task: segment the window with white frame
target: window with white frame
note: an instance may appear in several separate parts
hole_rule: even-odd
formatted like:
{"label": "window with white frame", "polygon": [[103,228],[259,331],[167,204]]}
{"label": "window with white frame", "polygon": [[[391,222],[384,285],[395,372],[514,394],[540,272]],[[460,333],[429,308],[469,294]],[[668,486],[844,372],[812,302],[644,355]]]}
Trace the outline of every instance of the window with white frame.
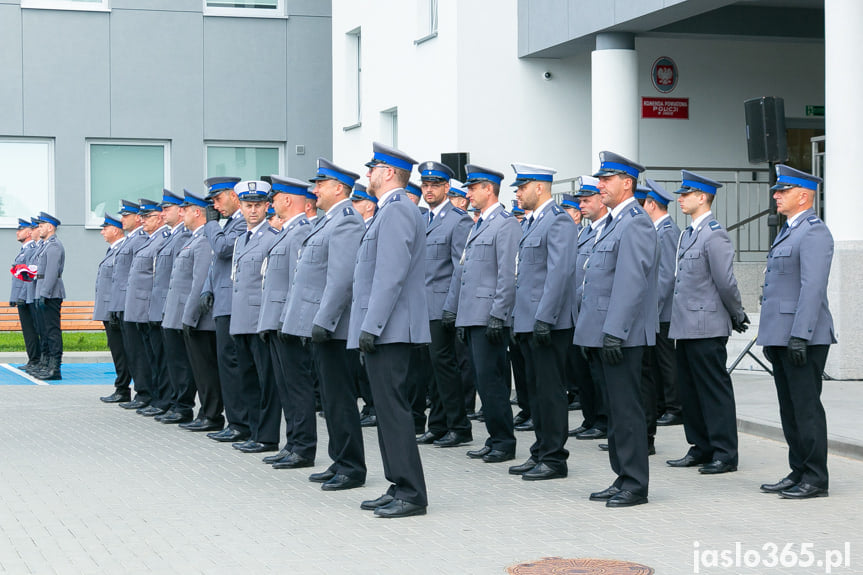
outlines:
{"label": "window with white frame", "polygon": [[137,202],[140,197],[160,201],[164,188],[170,188],[170,141],[143,141],[87,140],[86,185],[87,204],[86,227],[98,227],[102,222],[102,215],[116,213],[119,208],[121,198]]}
{"label": "window with white frame", "polygon": [[250,17],[282,17],[285,13],[284,4],[285,0],[203,0],[204,15]]}
{"label": "window with white frame", "polygon": [[381,112],[381,141],[390,145],[398,149],[398,110],[397,106]]}
{"label": "window with white frame", "polygon": [[360,27],[346,33],[346,88],[345,92],[346,96],[345,124],[344,131],[361,126],[361,87],[362,65],[362,37]]}
{"label": "window with white frame", "polygon": [[239,177],[244,180],[259,180],[263,176],[267,176],[284,173],[284,143],[222,142],[206,142],[205,147],[205,161],[206,177],[225,176]]}
{"label": "window with white frame", "polygon": [[99,11],[110,11],[110,0],[21,0],[21,8],[30,8],[62,10]]}
{"label": "window with white frame", "polygon": [[438,0],[417,0],[418,37],[413,44],[419,44],[437,37],[438,31]]}
{"label": "window with white frame", "polygon": [[0,227],[17,227],[17,218],[27,218],[37,215],[41,210],[54,214],[54,142],[50,139],[20,138],[0,138]]}

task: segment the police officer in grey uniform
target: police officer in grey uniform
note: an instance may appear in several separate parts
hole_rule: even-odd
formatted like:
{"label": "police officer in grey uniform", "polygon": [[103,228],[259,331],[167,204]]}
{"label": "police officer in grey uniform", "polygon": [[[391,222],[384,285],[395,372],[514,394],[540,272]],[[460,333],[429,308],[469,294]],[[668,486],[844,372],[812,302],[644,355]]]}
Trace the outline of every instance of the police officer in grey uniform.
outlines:
{"label": "police officer in grey uniform", "polygon": [[38,221],[34,216],[31,220],[31,238],[34,243],[26,261],[28,267],[27,276],[29,280],[24,291],[26,304],[31,312],[36,339],[39,343],[39,358],[35,363],[25,365],[21,369],[31,375],[36,371],[43,369],[47,362],[47,357],[43,339],[44,335],[40,312],[36,303],[36,274],[33,270],[37,267],[39,255],[44,246]]}
{"label": "police officer in grey uniform", "polygon": [[571,217],[551,198],[551,186],[555,169],[526,164],[513,164],[516,175],[517,198],[522,209],[531,210],[519,244],[516,272],[516,293],[513,328],[525,359],[527,388],[536,439],[530,449],[530,456],[524,464],[512,468],[512,473],[521,474],[523,480],[545,480],[566,477],[568,452],[565,448],[568,429],[568,402],[565,378],[567,353],[572,343],[574,319],[573,310],[575,261],[577,252],[571,249],[577,238],[577,229]]}
{"label": "police officer in grey uniform", "polygon": [[379,443],[386,479],[392,484],[380,498],[362,502],[361,508],[374,511],[377,517],[394,518],[425,514],[428,503],[424,474],[415,438],[411,434],[411,413],[405,392],[411,347],[430,343],[429,320],[425,289],[425,242],[426,220],[404,191],[415,161],[400,150],[375,142],[373,146],[373,158],[367,164],[368,190],[379,199],[379,210],[363,236],[356,261],[348,342],[348,347],[362,350],[377,411]]}
{"label": "police officer in grey uniform", "polygon": [[236,343],[239,368],[242,379],[253,378],[258,385],[255,389],[250,388],[242,395],[242,400],[250,414],[251,437],[247,441],[234,443],[233,447],[245,453],[260,453],[278,450],[278,438],[281,419],[281,406],[275,384],[271,357],[267,344],[258,337],[258,320],[260,313],[262,290],[262,264],[271,244],[279,232],[266,221],[267,200],[271,185],[263,181],[251,180],[237,183],[234,189],[239,199],[241,211],[246,222],[247,231],[237,239],[234,250],[231,279],[233,284],[230,323],[230,333]]}
{"label": "police officer in grey uniform", "polygon": [[[316,450],[316,424],[314,416],[314,401],[310,351],[296,336],[283,335],[279,337],[286,309],[286,302],[296,267],[297,258],[303,242],[311,230],[304,212],[307,181],[272,175],[270,197],[275,213],[283,222],[281,230],[274,240],[264,261],[262,302],[258,322],[259,336],[265,340],[271,354],[276,385],[285,420],[286,444],[277,454],[265,457],[264,462],[276,464],[278,469],[313,466]],[[303,405],[302,409],[297,408],[299,403]]]}
{"label": "police officer in grey uniform", "polygon": [[170,232],[164,224],[162,209],[157,201],[141,198],[139,202],[139,214],[141,218],[143,231],[148,234],[148,238],[134,254],[130,268],[124,310],[124,322],[134,323],[142,338],[151,378],[151,398],[150,405],[137,411],[141,415],[151,417],[164,414],[171,405],[171,387],[167,375],[164,348],[159,324],[150,324],[149,309],[153,291],[154,269],[154,262],[160,247],[170,237]]}
{"label": "police officer in grey uniform", "polygon": [[650,190],[644,203],[644,209],[653,221],[658,237],[659,257],[658,280],[659,314],[659,331],[657,335],[652,364],[653,377],[656,387],[656,394],[663,409],[656,411],[660,415],[655,424],[663,426],[682,424],[682,408],[678,399],[676,377],[676,363],[674,342],[668,336],[671,317],[672,301],[677,263],[677,248],[681,230],[668,214],[667,206],[673,199],[672,195],[654,180],[647,178],[645,182]]}
{"label": "police officer in grey uniform", "polygon": [[656,233],[652,223],[633,196],[642,166],[617,154],[600,152],[600,170],[593,176],[599,178],[598,187],[602,201],[611,211],[602,223],[586,265],[582,300],[577,320],[574,342],[600,357],[600,384],[608,410],[609,462],[617,478],[609,488],[590,494],[590,500],[605,501],[607,507],[625,507],[646,503],[648,492],[648,440],[640,389],[643,348],[654,344],[658,326],[656,280],[657,258]]}
{"label": "police officer in grey uniform", "polygon": [[30,220],[19,218],[18,228],[16,232],[16,238],[22,245],[13,263],[13,277],[11,284],[10,299],[10,306],[16,307],[24,339],[28,362],[23,368],[31,368],[39,361],[41,354],[39,338],[35,328],[31,305],[27,303],[27,288],[32,279],[27,272],[28,282],[21,278],[21,274],[14,275],[17,266],[27,266],[32,253],[36,248],[36,242],[31,239],[34,226]]}
{"label": "police officer in grey uniform", "polygon": [[131,399],[130,387],[131,377],[128,366],[123,340],[121,325],[113,319],[109,311],[111,298],[114,264],[115,259],[121,244],[126,240],[121,220],[106,214],[101,229],[101,234],[109,246],[106,254],[98,267],[95,291],[93,319],[102,322],[104,326],[108,345],[117,375],[114,384],[114,392],[110,395],[99,398],[106,403],[115,403],[126,402]]}
{"label": "police officer in grey uniform", "polygon": [[[603,439],[607,437],[608,421],[607,409],[600,384],[602,377],[601,359],[598,354],[582,353],[582,347],[575,345],[579,349],[573,355],[572,360],[579,389],[579,398],[582,409],[583,421],[581,425],[569,431],[569,435],[581,440]],[[583,294],[586,265],[596,241],[596,236],[608,214],[608,208],[602,203],[597,179],[591,176],[585,175],[577,177],[578,189],[576,193],[583,218],[590,219],[590,224],[581,228],[577,238],[577,255],[575,277],[575,298],[576,314],[581,305]]]}
{"label": "police officer in grey uniform", "polygon": [[125,309],[128,280],[134,255],[149,238],[148,234],[142,229],[139,204],[126,200],[121,200],[121,208],[119,212],[124,230],[127,234],[126,238],[120,245],[114,260],[113,278],[111,285],[111,301],[109,307],[110,316],[113,321],[121,326],[124,347],[135,390],[135,397],[130,401],[120,403],[119,406],[125,409],[139,409],[149,406],[151,398],[152,375],[143,338],[134,322],[125,321]]}
{"label": "police officer in grey uniform", "polygon": [[[349,197],[359,175],[344,169],[323,158],[318,158],[317,172],[313,179],[318,205],[326,214],[318,218],[302,245],[287,303],[282,331],[288,335],[311,340],[311,348],[320,381],[322,402],[329,438],[328,454],[333,463],[324,471],[310,475],[310,481],[322,483],[322,490],[335,491],[360,487],[365,483],[367,468],[356,400],[354,376],[346,345],[351,306],[351,287],[356,256],[365,227],[361,217],[352,207]],[[308,426],[314,424],[308,396],[304,392],[297,407],[304,412],[296,415]]]}
{"label": "police officer in grey uniform", "polygon": [[60,311],[65,292],[62,276],[65,262],[65,249],[56,235],[56,229],[62,222],[46,212],[39,212],[40,232],[44,245],[39,255],[36,282],[36,304],[39,309],[44,335],[42,341],[47,359],[45,369],[32,372],[33,377],[43,380],[62,380],[60,368],[63,348],[60,320]]}
{"label": "police officer in grey uniform", "polygon": [[428,160],[419,165],[423,195],[430,208],[427,213],[425,281],[431,339],[429,351],[433,373],[428,395],[431,401],[427,432],[416,440],[422,444],[432,443],[439,447],[453,447],[472,441],[471,422],[467,419],[455,348],[455,313],[441,310],[456,280],[454,271],[464,250],[464,245],[473,223],[467,213],[451,204],[447,198],[453,173],[447,165]]}
{"label": "police officer in grey uniform", "polygon": [[217,361],[216,326],[211,309],[203,313],[199,302],[213,258],[213,252],[207,239],[203,232],[210,206],[206,200],[184,189],[183,210],[183,225],[191,234],[174,258],[166,301],[162,327],[168,330],[182,330],[184,344],[194,379],[193,383],[180,384],[191,386],[179,389],[178,405],[193,405],[196,390],[200,401],[200,406],[197,417],[190,422],[180,423],[179,428],[195,432],[217,432],[223,428],[224,423],[220,376]]}
{"label": "police officer in grey uniform", "polygon": [[455,272],[457,278],[454,287],[449,293],[443,309],[457,314],[456,328],[468,345],[476,375],[476,387],[480,397],[486,426],[489,436],[481,449],[467,451],[468,457],[491,463],[505,462],[514,458],[516,444],[510,400],[510,372],[506,355],[515,297],[515,262],[521,231],[518,221],[507,212],[498,200],[502,173],[474,164],[468,164],[466,183],[471,204],[482,212],[471,230],[464,251]]}
{"label": "police officer in grey uniform", "polygon": [[768,255],[763,292],[760,327],[757,344],[764,346],[765,355],[772,362],[783,430],[789,449],[788,458],[791,472],[777,483],[761,485],[762,492],[778,493],[785,499],[803,499],[827,496],[829,487],[827,463],[827,432],[825,412],[821,402],[822,376],[830,345],[836,341],[827,295],[827,287],[834,246],[831,233],[812,208],[821,178],[780,164],[777,168],[777,182],[773,189],[778,212],[788,218],[774,242]]}
{"label": "police officer in grey uniform", "polygon": [[[237,239],[247,231],[246,222],[240,211],[238,197],[233,187],[241,180],[237,177],[211,177],[204,181],[209,191],[205,199],[214,204],[208,210],[203,232],[214,254],[211,269],[201,295],[201,315],[212,312],[215,321],[218,351],[217,356],[225,415],[229,424],[224,430],[207,434],[211,439],[221,442],[241,442],[250,439],[251,414],[243,398],[256,393],[258,384],[254,377],[244,376],[240,373],[236,346],[230,334],[232,295],[232,282],[231,277],[234,248]],[[228,218],[222,227],[219,223],[220,215]]]}
{"label": "police officer in grey uniform", "polygon": [[727,358],[726,345],[732,328],[739,332],[746,331],[749,321],[743,309],[733,269],[734,248],[727,233],[712,216],[711,206],[720,183],[686,170],[682,170],[682,186],[677,192],[681,211],[693,219],[681,236],[677,253],[677,265],[669,337],[676,340],[678,383],[682,401],[685,433],[691,447],[684,457],[666,462],[673,467],[690,467],[700,465],[699,471],[704,474],[716,474],[736,471],[738,462],[736,415],[732,382],[725,366]]}
{"label": "police officer in grey uniform", "polygon": [[170,235],[159,248],[155,256],[153,288],[149,311],[150,324],[154,331],[159,326],[163,343],[166,369],[166,378],[170,384],[170,404],[165,414],[153,417],[164,424],[175,424],[192,422],[195,399],[195,382],[185,345],[181,327],[177,328],[166,328],[162,325],[174,259],[183,246],[190,240],[192,234],[186,228],[183,221],[183,198],[164,188],[161,206],[165,224],[169,229]]}

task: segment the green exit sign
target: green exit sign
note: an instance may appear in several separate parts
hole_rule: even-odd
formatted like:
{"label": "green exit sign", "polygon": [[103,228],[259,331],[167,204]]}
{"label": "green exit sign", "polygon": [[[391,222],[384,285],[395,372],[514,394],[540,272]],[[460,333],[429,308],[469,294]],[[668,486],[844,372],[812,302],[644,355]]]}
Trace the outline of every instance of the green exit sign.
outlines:
{"label": "green exit sign", "polygon": [[816,116],[823,117],[825,114],[825,107],[822,105],[807,105],[805,108],[806,112],[806,116]]}

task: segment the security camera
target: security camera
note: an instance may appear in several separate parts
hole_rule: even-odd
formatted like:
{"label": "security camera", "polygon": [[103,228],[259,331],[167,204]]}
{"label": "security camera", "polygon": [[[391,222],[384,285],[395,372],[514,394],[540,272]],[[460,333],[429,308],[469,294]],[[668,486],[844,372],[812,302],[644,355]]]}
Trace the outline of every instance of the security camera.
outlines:
{"label": "security camera", "polygon": [[543,73],[543,78],[547,81],[552,79],[552,73],[548,71],[547,71]]}

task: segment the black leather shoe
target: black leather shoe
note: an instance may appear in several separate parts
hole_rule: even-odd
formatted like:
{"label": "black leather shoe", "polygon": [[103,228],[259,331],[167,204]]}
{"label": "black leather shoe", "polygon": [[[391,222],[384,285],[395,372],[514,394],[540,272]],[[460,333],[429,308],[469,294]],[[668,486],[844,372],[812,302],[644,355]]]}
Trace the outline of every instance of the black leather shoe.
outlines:
{"label": "black leather shoe", "polygon": [[589,499],[592,501],[606,501],[610,499],[622,491],[617,487],[613,485],[603,490],[598,492],[594,492],[590,494]]}
{"label": "black leather shoe", "polygon": [[361,503],[360,508],[364,510],[375,510],[379,508],[387,505],[391,503],[394,499],[391,495],[387,494],[383,494],[383,495],[373,500],[366,500]]}
{"label": "black leather shoe", "polygon": [[131,401],[131,393],[128,391],[124,392],[116,391],[114,393],[108,396],[100,397],[100,401],[107,403],[123,403]]}
{"label": "black leather shoe", "polygon": [[606,453],[609,449],[609,445],[606,443],[601,443],[597,446],[600,451],[605,451]]}
{"label": "black leather shoe", "polygon": [[629,507],[648,503],[647,497],[636,494],[628,490],[623,490],[614,495],[606,501],[606,507]]}
{"label": "black leather shoe", "polygon": [[471,432],[465,433],[457,433],[449,430],[444,436],[439,439],[434,441],[433,444],[437,447],[443,448],[454,447],[472,442],[473,440]]}
{"label": "black leather shoe", "polygon": [[285,458],[292,453],[287,447],[285,447],[273,455],[263,457],[262,461],[267,464],[272,464],[277,462]]}
{"label": "black leather shoe", "polygon": [[188,431],[199,432],[207,432],[220,431],[224,428],[224,423],[215,421],[206,417],[202,418],[199,418],[187,423],[181,423],[178,427]]}
{"label": "black leather shoe", "polygon": [[176,412],[170,412],[161,416],[159,421],[164,424],[173,424],[188,423],[192,421],[192,414],[184,414]]}
{"label": "black leather shoe", "polygon": [[587,428],[583,426],[580,426],[576,428],[568,431],[568,436],[571,437],[575,437],[575,436],[588,430],[590,428]]}
{"label": "black leather shoe", "polygon": [[417,444],[431,444],[445,435],[445,433],[438,433],[430,431],[427,431],[415,439]]}
{"label": "black leather shoe", "polygon": [[514,466],[512,466],[508,469],[508,473],[514,475],[521,475],[533,469],[537,465],[537,461],[531,457],[522,464]]}
{"label": "black leather shoe", "polygon": [[698,471],[703,474],[719,474],[737,471],[737,466],[729,463],[718,460],[714,460],[701,466]]}
{"label": "black leather shoe", "polygon": [[326,470],[318,473],[314,473],[309,476],[309,481],[314,482],[323,483],[332,479],[336,475],[335,471],[330,468]]}
{"label": "black leather shoe", "polygon": [[469,420],[483,422],[484,420],[484,415],[482,411],[483,410],[481,410],[466,414]]}
{"label": "black leather shoe", "polygon": [[399,499],[394,499],[385,506],[377,507],[374,512],[375,516],[385,518],[398,518],[422,515],[426,515],[427,507],[415,504]]}
{"label": "black leather shoe", "polygon": [[672,414],[667,412],[660,417],[656,421],[656,426],[664,426],[683,425],[683,419],[681,415]]}
{"label": "black leather shoe", "polygon": [[166,416],[168,416],[174,413],[170,408],[162,414],[158,414],[152,417],[156,421],[157,421],[161,422],[162,418]]}
{"label": "black leather shoe", "polygon": [[165,410],[151,405],[147,407],[135,411],[140,415],[147,417],[152,417],[157,415],[161,415],[165,413]]}
{"label": "black leather shoe", "polygon": [[295,453],[290,453],[289,455],[273,463],[273,469],[291,469],[313,467],[314,465],[314,461],[300,456]]}
{"label": "black leather shoe", "polygon": [[567,469],[555,469],[550,467],[544,463],[539,463],[532,469],[522,474],[522,479],[529,481],[547,480],[561,478],[565,478],[567,475]]}
{"label": "black leather shoe", "polygon": [[669,460],[666,461],[667,465],[671,467],[681,468],[686,467],[693,467],[708,463],[708,460],[698,458],[688,453],[685,456],[679,459]]}
{"label": "black leather shoe", "polygon": [[144,408],[149,406],[149,402],[136,399],[128,402],[120,403],[119,402],[119,406],[124,409],[131,410],[136,410]]}
{"label": "black leather shoe", "polygon": [[515,456],[514,452],[507,452],[500,450],[493,449],[481,458],[485,463],[498,463],[513,460]]}
{"label": "black leather shoe", "polygon": [[487,446],[483,446],[483,447],[477,450],[470,450],[466,452],[468,457],[474,459],[480,459],[492,451],[491,447]]}
{"label": "black leather shoe", "polygon": [[798,483],[787,477],[776,483],[770,484],[762,484],[760,488],[762,492],[769,493],[777,494],[790,489],[797,485]]}
{"label": "black leather shoe", "polygon": [[607,438],[607,432],[598,428],[594,427],[582,432],[575,435],[576,439],[581,440],[592,440],[603,439]]}
{"label": "black leather shoe", "polygon": [[228,443],[241,442],[248,440],[250,437],[250,432],[245,432],[229,427],[218,432],[212,433],[208,433],[206,436],[216,441]]}
{"label": "black leather shoe", "polygon": [[364,480],[355,479],[343,474],[335,474],[334,477],[321,485],[321,489],[325,491],[333,491],[346,490],[361,487],[365,484]]}
{"label": "black leather shoe", "polygon": [[251,440],[233,445],[234,448],[244,453],[257,453],[278,451],[278,444],[274,443],[262,443]]}
{"label": "black leather shoe", "polygon": [[377,426],[377,420],[376,415],[367,415],[361,418],[360,423],[361,427],[373,427]]}
{"label": "black leather shoe", "polygon": [[535,429],[535,425],[531,417],[519,425],[515,425],[514,428],[515,431],[532,431]]}
{"label": "black leather shoe", "polygon": [[521,411],[513,419],[513,423],[515,427],[524,423],[530,419],[530,416]]}
{"label": "black leather shoe", "polygon": [[781,492],[780,493],[780,497],[786,499],[804,499],[820,497],[828,497],[828,491],[826,488],[822,488],[806,483],[801,482],[794,486]]}
{"label": "black leather shoe", "polygon": [[652,443],[651,442],[648,446],[648,456],[655,455],[656,453],[655,445]]}
{"label": "black leather shoe", "polygon": [[579,400],[577,399],[573,399],[568,405],[568,411],[573,411],[580,410],[581,408],[581,404]]}

